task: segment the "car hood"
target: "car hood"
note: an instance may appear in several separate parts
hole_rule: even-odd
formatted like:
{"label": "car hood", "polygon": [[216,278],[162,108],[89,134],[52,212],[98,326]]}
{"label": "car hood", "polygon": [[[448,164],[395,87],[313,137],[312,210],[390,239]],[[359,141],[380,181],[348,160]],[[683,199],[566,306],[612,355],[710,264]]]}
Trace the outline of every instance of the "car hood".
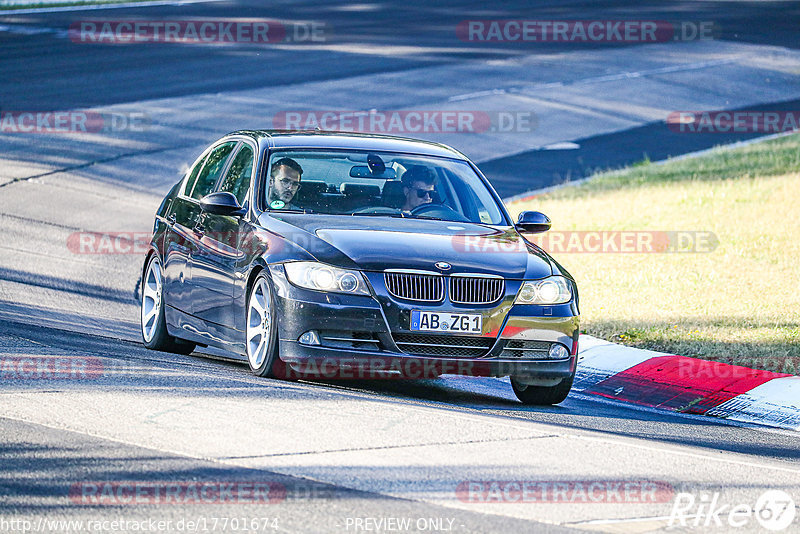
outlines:
{"label": "car hood", "polygon": [[[320,261],[347,267],[353,262],[358,268],[369,271],[382,271],[386,269],[413,269],[440,272],[444,274],[467,273],[496,274],[510,279],[539,278],[551,275],[553,271],[549,256],[525,240],[511,227],[500,228],[471,223],[380,217],[324,216],[305,214],[287,214],[275,217],[297,229],[285,237],[297,243],[306,243],[303,247]],[[445,262],[451,265],[451,269],[441,270],[434,265],[438,262]]]}

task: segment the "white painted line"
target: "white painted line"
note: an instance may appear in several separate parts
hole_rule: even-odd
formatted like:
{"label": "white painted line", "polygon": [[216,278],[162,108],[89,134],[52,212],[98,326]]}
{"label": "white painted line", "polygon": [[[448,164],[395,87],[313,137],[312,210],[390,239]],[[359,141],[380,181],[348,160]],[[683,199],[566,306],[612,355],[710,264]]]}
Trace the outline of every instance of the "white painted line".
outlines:
{"label": "white painted line", "polygon": [[[41,8],[32,8],[0,10],[0,17],[23,14],[49,13],[58,12],[93,10],[118,9],[125,8],[136,8],[160,6],[176,6],[186,4],[214,2],[218,2],[223,0],[156,0],[151,2],[131,2],[112,4],[85,5]],[[44,0],[38,3],[44,3]]]}
{"label": "white painted line", "polygon": [[572,142],[558,142],[560,143],[555,143],[543,146],[541,150],[572,150],[579,149],[580,145],[576,143]]}
{"label": "white painted line", "polygon": [[642,71],[633,71],[582,79],[570,82],[558,82],[552,86],[576,85],[590,83],[631,79],[647,76],[679,72],[702,69],[734,63],[739,60],[741,56],[717,60],[712,60],[672,66],[641,70]]}
{"label": "white painted line", "polygon": [[480,91],[461,95],[456,95],[448,98],[447,102],[457,102],[477,98],[488,96],[506,94],[508,90],[502,89],[493,89],[489,90]]}
{"label": "white painted line", "polygon": [[591,76],[574,80],[543,83],[537,83],[505,88],[498,88],[453,96],[448,98],[448,102],[455,102],[495,95],[511,93],[519,93],[533,89],[554,88],[603,82],[639,78],[648,76],[695,70],[735,63],[744,57],[744,54],[724,59],[690,63],[637,71],[627,71],[609,75]]}
{"label": "white painted line", "polygon": [[44,27],[17,25],[0,25],[0,32],[11,33],[9,34],[31,36],[29,35],[52,34],[58,38],[66,39],[70,36],[68,30]]}
{"label": "white painted line", "polygon": [[[601,519],[568,523],[564,526],[572,526],[576,527],[596,525],[603,525],[627,523],[647,522],[654,521],[668,521],[672,516],[655,516],[653,517],[630,518],[616,519]],[[697,515],[685,515],[684,518],[693,518]]]}

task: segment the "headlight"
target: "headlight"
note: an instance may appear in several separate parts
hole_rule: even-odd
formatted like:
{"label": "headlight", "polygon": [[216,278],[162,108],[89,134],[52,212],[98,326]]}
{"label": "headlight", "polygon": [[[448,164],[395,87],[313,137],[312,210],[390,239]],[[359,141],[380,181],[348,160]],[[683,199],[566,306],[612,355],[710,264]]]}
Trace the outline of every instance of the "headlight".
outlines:
{"label": "headlight", "polygon": [[285,271],[290,282],[295,285],[303,288],[320,291],[366,295],[370,294],[362,274],[358,271],[343,269],[316,262],[290,262],[284,264]]}
{"label": "headlight", "polygon": [[517,304],[537,304],[541,305],[562,304],[570,301],[572,297],[569,281],[562,276],[552,276],[541,280],[529,281],[524,282],[517,295],[515,302]]}

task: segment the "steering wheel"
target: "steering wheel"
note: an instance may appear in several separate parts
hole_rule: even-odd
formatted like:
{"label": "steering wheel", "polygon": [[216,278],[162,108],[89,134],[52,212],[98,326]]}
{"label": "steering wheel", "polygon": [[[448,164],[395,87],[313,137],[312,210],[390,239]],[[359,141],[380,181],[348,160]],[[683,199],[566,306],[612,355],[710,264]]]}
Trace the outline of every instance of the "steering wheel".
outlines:
{"label": "steering wheel", "polygon": [[371,206],[358,209],[352,212],[353,214],[360,213],[388,214],[396,214],[401,213],[400,209],[384,206]]}
{"label": "steering wheel", "polygon": [[466,218],[458,212],[443,204],[435,203],[425,203],[417,206],[410,211],[411,215],[415,216],[432,215],[445,220],[460,222],[469,222],[467,218]]}

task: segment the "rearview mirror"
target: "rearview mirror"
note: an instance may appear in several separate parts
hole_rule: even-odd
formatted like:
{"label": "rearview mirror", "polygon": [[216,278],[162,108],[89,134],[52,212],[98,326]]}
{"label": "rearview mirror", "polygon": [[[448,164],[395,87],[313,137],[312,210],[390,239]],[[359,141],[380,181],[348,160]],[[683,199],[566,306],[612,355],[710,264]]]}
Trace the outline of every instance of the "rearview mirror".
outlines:
{"label": "rearview mirror", "polygon": [[240,216],[244,215],[245,211],[239,204],[235,196],[229,192],[216,192],[207,195],[200,200],[200,207],[205,212],[218,215],[231,216]]}
{"label": "rearview mirror", "polygon": [[391,180],[396,179],[396,171],[391,168],[384,168],[379,172],[375,172],[368,166],[353,166],[349,173],[350,177],[359,178],[371,178]]}
{"label": "rearview mirror", "polygon": [[520,214],[516,225],[516,229],[521,232],[536,233],[547,232],[551,227],[551,220],[543,213],[536,211],[525,211]]}

